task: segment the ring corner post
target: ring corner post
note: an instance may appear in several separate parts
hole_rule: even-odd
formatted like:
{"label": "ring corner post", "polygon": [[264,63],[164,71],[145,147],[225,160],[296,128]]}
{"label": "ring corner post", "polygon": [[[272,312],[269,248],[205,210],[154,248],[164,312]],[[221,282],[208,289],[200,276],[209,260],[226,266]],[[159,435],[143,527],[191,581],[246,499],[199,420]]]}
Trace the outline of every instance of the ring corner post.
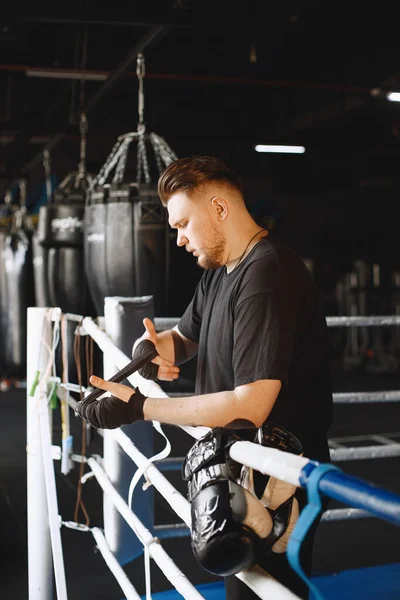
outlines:
{"label": "ring corner post", "polygon": [[27,420],[26,426],[27,436],[27,525],[28,547],[28,594],[29,600],[53,600],[53,570],[50,533],[44,469],[42,455],[41,436],[39,418],[39,404],[35,396],[35,389],[40,384],[40,374],[45,373],[48,356],[46,352],[39,351],[45,341],[51,348],[52,338],[52,326],[51,319],[47,317],[50,309],[30,307],[27,311]]}

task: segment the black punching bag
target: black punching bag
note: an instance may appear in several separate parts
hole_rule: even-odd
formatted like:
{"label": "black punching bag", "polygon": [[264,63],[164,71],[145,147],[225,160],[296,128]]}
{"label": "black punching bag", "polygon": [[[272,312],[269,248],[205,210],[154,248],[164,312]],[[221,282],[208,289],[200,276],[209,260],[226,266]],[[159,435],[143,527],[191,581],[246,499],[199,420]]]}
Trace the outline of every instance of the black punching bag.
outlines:
{"label": "black punching bag", "polygon": [[9,229],[0,233],[1,268],[0,273],[1,326],[3,353],[3,370],[8,377],[24,378],[26,376],[27,308],[34,305],[33,280],[32,243],[33,228],[30,218],[27,216],[25,206],[26,190],[25,181],[20,181],[20,207],[15,209]]}
{"label": "black punching bag", "polygon": [[[4,250],[6,235],[5,231],[0,230],[0,339],[4,342],[6,334],[6,309],[7,305],[6,282],[6,268],[4,262]],[[0,375],[4,375],[6,371],[5,358],[5,353],[4,344],[0,343]]]}
{"label": "black punching bag", "polygon": [[45,205],[40,208],[37,231],[34,242],[35,284],[37,305],[41,306],[45,302],[46,306],[60,307],[62,311],[86,316],[93,314],[93,306],[90,296],[84,266],[83,222],[87,179],[79,178],[76,173],[71,173],[67,177],[54,192],[54,203]]}
{"label": "black punching bag", "polygon": [[[6,334],[7,296],[6,291],[6,266],[3,259],[4,254],[5,240],[11,223],[10,214],[11,214],[10,207],[12,200],[11,194],[6,193],[6,199],[4,204],[0,205],[0,339],[4,341]],[[0,375],[4,375],[6,373],[5,362],[5,351],[4,344],[0,343]]]}
{"label": "black punching bag", "polygon": [[[176,157],[163,140],[153,133],[148,136],[132,133],[121,137],[87,194],[84,231],[85,241],[85,267],[90,289],[98,314],[104,314],[104,300],[106,296],[135,297],[150,295],[154,297],[155,316],[168,316],[169,247],[170,241],[170,230],[167,218],[167,211],[160,201],[157,193],[156,184],[152,182],[151,173],[145,142],[152,147],[155,156],[154,161],[159,174]],[[132,142],[138,142],[138,164],[143,166],[144,181],[141,180],[142,170],[138,173],[135,182],[123,182],[129,145]],[[105,183],[113,166],[116,166],[116,173],[111,183]]]}
{"label": "black punching bag", "polygon": [[107,200],[110,185],[106,185],[100,186],[95,186],[87,192],[87,196],[84,217],[84,246],[85,270],[90,292],[95,308],[97,316],[104,315],[104,298],[112,294],[109,289],[106,265],[106,243],[105,234],[107,215]]}

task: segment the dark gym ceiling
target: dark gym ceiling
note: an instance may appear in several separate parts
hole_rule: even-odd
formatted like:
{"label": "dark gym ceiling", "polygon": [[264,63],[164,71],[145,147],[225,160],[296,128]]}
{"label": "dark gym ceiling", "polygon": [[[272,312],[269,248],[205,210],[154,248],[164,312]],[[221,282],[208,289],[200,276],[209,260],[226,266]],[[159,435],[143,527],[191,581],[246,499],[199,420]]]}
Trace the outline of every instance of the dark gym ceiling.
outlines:
{"label": "dark gym ceiling", "polygon": [[[32,3],[21,11],[9,6],[0,18],[0,175],[3,181],[40,168],[42,148],[49,147],[57,166],[57,157],[66,163],[79,160],[79,131],[76,119],[81,106],[88,112],[88,167],[96,171],[104,162],[119,134],[137,129],[137,103],[136,52],[142,51],[145,58],[145,122],[148,130],[163,136],[179,156],[194,154],[215,154],[227,160],[241,175],[249,178],[278,177],[283,185],[306,189],[338,185],[372,185],[389,186],[398,184],[400,157],[400,103],[390,102],[385,97],[387,90],[400,91],[400,54],[396,3],[326,2],[307,1],[145,0],[114,4],[59,2],[50,4]],[[256,154],[253,147],[257,144],[303,144],[307,151],[301,156]],[[78,71],[86,78],[69,78]]]}

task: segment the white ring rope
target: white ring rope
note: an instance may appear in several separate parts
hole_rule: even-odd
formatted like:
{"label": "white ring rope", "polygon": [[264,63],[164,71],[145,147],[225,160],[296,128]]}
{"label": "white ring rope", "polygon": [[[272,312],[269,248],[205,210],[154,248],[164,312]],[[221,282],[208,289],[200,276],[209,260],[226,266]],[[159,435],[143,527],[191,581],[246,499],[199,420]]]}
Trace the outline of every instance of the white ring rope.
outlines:
{"label": "white ring rope", "polygon": [[99,528],[96,527],[91,529],[91,532],[95,538],[96,544],[110,570],[114,575],[126,597],[126,600],[142,600],[127,576],[125,572],[112,553],[102,532]]}
{"label": "white ring rope", "polygon": [[186,598],[200,599],[202,596],[178,568],[162,547],[158,539],[153,536],[130,509],[127,504],[115,489],[104,471],[95,458],[89,458],[87,462],[94,473],[97,480],[105,493],[108,494],[117,509],[142,542],[169,580],[180,593]]}
{"label": "white ring rope", "polygon": [[[389,326],[400,325],[400,316],[392,315],[384,315],[380,316],[336,316],[326,317],[326,320],[328,327],[342,327]],[[177,325],[180,319],[179,317],[156,317],[154,320],[155,326],[157,330],[169,329]]]}

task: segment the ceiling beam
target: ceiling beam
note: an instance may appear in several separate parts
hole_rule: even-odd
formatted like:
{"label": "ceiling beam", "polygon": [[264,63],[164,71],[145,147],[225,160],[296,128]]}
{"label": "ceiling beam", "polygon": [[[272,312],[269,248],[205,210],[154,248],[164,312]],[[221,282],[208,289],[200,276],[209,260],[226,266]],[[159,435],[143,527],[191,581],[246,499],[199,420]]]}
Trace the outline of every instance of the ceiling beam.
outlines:
{"label": "ceiling beam", "polygon": [[[151,48],[167,34],[170,29],[170,26],[158,25],[147,32],[132,49],[125,58],[114,70],[100,88],[89,99],[85,105],[83,111],[86,115],[95,108],[95,107],[111,90],[123,76],[136,59],[138,54],[147,51]],[[66,134],[57,134],[34,156],[20,169],[22,174],[27,174],[43,160],[43,154],[44,150],[53,150],[64,138]]]}
{"label": "ceiling beam", "polygon": [[302,131],[316,124],[329,121],[338,116],[345,113],[359,108],[364,105],[364,98],[357,96],[348,96],[340,101],[326,105],[317,111],[315,111],[301,115],[287,124],[286,119],[284,124],[273,128],[263,133],[263,138],[277,141],[281,139],[286,138],[295,132]]}
{"label": "ceiling beam", "polygon": [[103,26],[126,27],[146,27],[167,26],[173,28],[188,28],[192,26],[188,23],[181,23],[171,19],[162,19],[158,18],[156,22],[153,18],[137,20],[129,20],[117,21],[102,19],[79,18],[39,16],[19,16],[18,20],[23,23],[31,23],[36,24],[47,23],[57,25],[57,24],[78,25]]}
{"label": "ceiling beam", "polygon": [[[349,95],[337,102],[326,105],[317,110],[299,116],[289,122],[285,122],[264,132],[263,137],[270,140],[278,141],[286,138],[295,132],[302,131],[316,124],[329,121],[345,113],[361,108],[372,95],[372,89],[371,94],[360,96]],[[399,86],[400,75],[394,75],[381,83],[378,87],[383,90],[390,90]]]}

